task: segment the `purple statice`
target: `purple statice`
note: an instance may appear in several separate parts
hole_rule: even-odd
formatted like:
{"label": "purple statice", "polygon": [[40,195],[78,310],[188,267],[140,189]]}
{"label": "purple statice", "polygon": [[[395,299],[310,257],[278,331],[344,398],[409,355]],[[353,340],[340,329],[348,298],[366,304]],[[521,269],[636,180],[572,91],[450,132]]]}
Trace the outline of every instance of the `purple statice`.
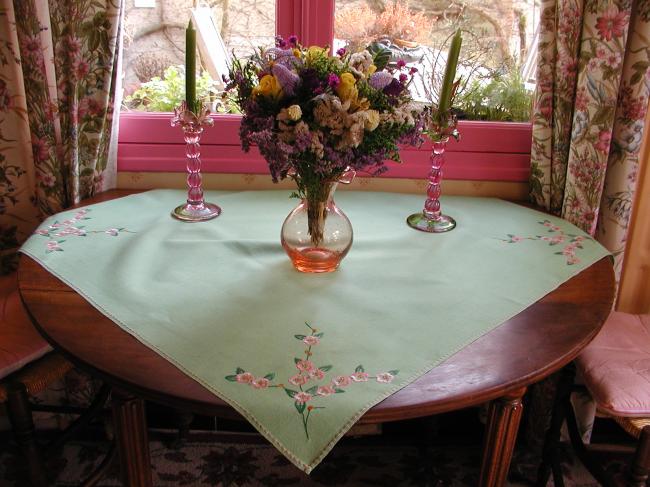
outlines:
{"label": "purple statice", "polygon": [[296,89],[300,82],[300,77],[292,70],[281,64],[274,64],[271,69],[272,73],[277,79],[283,91],[285,96],[291,97],[295,95]]}
{"label": "purple statice", "polygon": [[264,130],[249,134],[249,138],[251,143],[257,144],[259,151],[268,163],[273,182],[277,182],[285,177],[291,168],[290,157],[293,152],[293,147],[283,142],[278,140],[274,134],[273,130]]}
{"label": "purple statice", "polygon": [[405,83],[408,79],[408,75],[401,73],[399,76],[399,80],[401,83]]}
{"label": "purple statice", "polygon": [[275,43],[276,47],[283,48],[285,48],[287,44],[283,37],[279,35],[278,34],[275,38]]}
{"label": "purple statice", "polygon": [[382,90],[390,84],[394,80],[391,74],[385,71],[380,71],[372,74],[369,79],[369,83],[371,87],[377,90]]}
{"label": "purple statice", "polygon": [[392,79],[392,80],[384,89],[383,87],[383,92],[388,96],[394,97],[398,97],[402,93],[405,88],[405,86],[396,79]]}
{"label": "purple statice", "polygon": [[339,48],[336,52],[336,54],[340,57],[344,57],[347,52],[346,48]]}
{"label": "purple statice", "polygon": [[335,89],[339,86],[340,82],[340,79],[338,75],[334,73],[330,73],[328,76],[327,82],[329,86],[333,89]]}
{"label": "purple statice", "polygon": [[296,47],[298,43],[298,38],[295,34],[290,36],[289,35],[288,42],[292,47]]}
{"label": "purple statice", "polygon": [[409,70],[409,74],[413,75],[418,72],[418,68],[414,67],[411,67]]}
{"label": "purple statice", "polygon": [[403,59],[399,59],[396,64],[399,69],[403,69],[401,68],[405,67],[406,63]]}

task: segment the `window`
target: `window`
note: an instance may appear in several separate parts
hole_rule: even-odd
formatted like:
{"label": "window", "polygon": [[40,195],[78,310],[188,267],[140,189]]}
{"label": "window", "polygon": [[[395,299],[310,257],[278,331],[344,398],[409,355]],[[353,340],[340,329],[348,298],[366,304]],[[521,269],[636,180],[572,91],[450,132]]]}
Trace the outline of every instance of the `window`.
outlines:
{"label": "window", "polygon": [[[208,8],[228,52],[234,50],[237,55],[246,55],[252,47],[272,44],[275,33],[285,36],[296,33],[304,44],[337,45],[366,42],[363,36],[381,34],[381,25],[387,25],[376,7],[383,7],[394,16],[397,8],[406,8],[409,20],[397,25],[394,19],[383,41],[408,53],[418,49],[428,55],[409,60],[426,74],[433,64],[424,57],[433,58],[438,51],[447,52],[440,44],[455,27],[465,26],[459,2],[441,11],[418,9],[414,5],[434,3],[412,1],[409,8],[405,0],[254,0],[155,0],[155,8],[136,8],[131,0],[127,0],[125,28],[125,94],[132,95],[153,76],[165,81],[161,75],[171,66],[184,65],[184,30],[189,20],[194,2]],[[461,124],[462,142],[449,146],[446,178],[512,181],[526,181],[528,176],[531,128],[529,123],[499,123],[464,120]],[[122,111],[117,168],[121,171],[147,171],[184,172],[185,162],[176,147],[183,143],[178,131],[169,127],[169,113],[145,113],[131,109]],[[266,163],[255,150],[245,155],[240,149],[238,134],[239,116],[221,114],[215,116],[218,129],[207,129],[202,140],[203,171],[208,172],[241,173],[267,173]],[[517,5],[531,5],[531,12],[522,16],[515,12],[513,0],[488,0],[509,6],[513,21],[513,30],[505,41],[494,35],[491,41],[486,33],[492,24],[487,20],[479,22],[478,36],[464,36],[464,46],[470,46],[479,36],[493,52],[495,45],[510,46],[520,74],[531,50],[535,10],[533,0],[519,0]],[[423,178],[428,170],[428,148],[426,144],[421,150],[411,149],[402,152],[404,164],[388,171],[386,177]],[[475,77],[486,86],[494,73],[503,67],[503,54],[476,70]],[[184,85],[178,69],[166,87],[175,97],[170,106],[184,98]],[[204,89],[219,91],[219,81],[214,74],[204,80]],[[486,3],[468,1],[465,10],[472,12],[489,7]],[[420,32],[422,26],[430,26],[439,18],[434,32]],[[208,68],[210,55],[202,51],[202,65]],[[346,16],[355,16],[362,21],[345,23]],[[476,95],[476,99],[486,98],[483,92]],[[363,10],[365,17],[358,16]],[[514,28],[516,22],[520,30]]]}

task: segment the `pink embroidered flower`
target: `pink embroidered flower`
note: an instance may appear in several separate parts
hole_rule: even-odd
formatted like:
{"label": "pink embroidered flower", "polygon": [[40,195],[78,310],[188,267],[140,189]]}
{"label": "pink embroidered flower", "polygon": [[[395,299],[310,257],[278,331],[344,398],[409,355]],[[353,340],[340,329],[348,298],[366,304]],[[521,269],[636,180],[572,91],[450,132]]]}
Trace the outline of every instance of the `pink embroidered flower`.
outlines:
{"label": "pink embroidered flower", "polygon": [[627,23],[627,12],[620,12],[617,6],[611,3],[605,10],[602,16],[597,18],[596,28],[597,28],[599,36],[603,39],[609,41],[613,38],[623,36]]}
{"label": "pink embroidered flower", "polygon": [[289,378],[288,381],[290,383],[297,386],[306,384],[309,380],[309,377],[304,375],[298,374]]}
{"label": "pink embroidered flower", "polygon": [[515,236],[511,236],[510,241],[513,243],[515,243],[523,240],[523,237]]}
{"label": "pink embroidered flower", "polygon": [[355,382],[364,382],[368,381],[369,377],[369,374],[365,372],[356,372],[349,377]]}
{"label": "pink embroidered flower", "polygon": [[263,378],[258,378],[252,381],[251,384],[255,389],[263,389],[268,387],[270,383],[269,379],[262,377]]}
{"label": "pink embroidered flower", "polygon": [[118,236],[119,234],[119,230],[115,228],[111,228],[107,230],[106,229],[105,233],[112,236]]}
{"label": "pink embroidered flower", "polygon": [[58,251],[62,251],[63,249],[58,245],[60,244],[56,241],[52,240],[47,242],[46,247],[46,252]]}
{"label": "pink embroidered flower", "polygon": [[377,382],[384,383],[389,383],[393,381],[394,377],[393,375],[387,372],[383,373],[377,374],[376,378]]}
{"label": "pink embroidered flower", "polygon": [[54,187],[56,184],[56,178],[53,174],[49,173],[44,173],[39,171],[38,173],[37,171],[37,179],[40,180],[41,184],[46,187]]}
{"label": "pink embroidered flower", "polygon": [[296,367],[299,371],[306,372],[310,372],[314,370],[316,368],[312,361],[305,360],[300,360],[296,362]]}
{"label": "pink embroidered flower", "polygon": [[312,395],[306,392],[298,392],[294,397],[295,401],[299,404],[302,404],[307,402],[311,400],[312,399]]}
{"label": "pink embroidered flower", "polygon": [[37,234],[47,236],[49,235],[49,230],[39,229],[34,232]]}
{"label": "pink embroidered flower", "polygon": [[325,374],[322,370],[318,369],[316,369],[309,373],[309,374],[311,378],[314,378],[318,380],[322,380],[324,378]]}
{"label": "pink embroidered flower", "polygon": [[336,376],[332,381],[333,384],[338,387],[344,387],[350,384],[352,382],[351,381],[350,377],[346,376]]}
{"label": "pink embroidered flower", "polygon": [[568,244],[570,245],[565,246],[562,251],[562,254],[566,256],[570,256],[575,254],[575,250],[576,246],[572,244]]}
{"label": "pink embroidered flower", "polygon": [[601,48],[597,48],[596,53],[597,58],[601,59],[605,59],[607,56],[607,52],[604,48],[600,47]]}
{"label": "pink embroidered flower", "polygon": [[585,240],[585,237],[581,236],[577,236],[575,237],[574,238],[574,242],[581,242]]}
{"label": "pink embroidered flower", "polygon": [[316,394],[322,396],[328,396],[333,394],[336,392],[334,388],[334,387],[327,385],[325,386],[318,387]]}
{"label": "pink embroidered flower", "polygon": [[568,265],[572,265],[576,264],[580,262],[580,260],[577,256],[573,255],[567,259],[567,263]]}
{"label": "pink embroidered flower", "polygon": [[311,335],[310,336],[306,336],[302,341],[306,344],[310,346],[318,345],[320,343],[320,339],[318,337]]}
{"label": "pink embroidered flower", "polygon": [[249,384],[253,382],[254,378],[253,374],[252,374],[248,372],[244,372],[236,375],[236,381],[240,383],[245,383]]}
{"label": "pink embroidered flower", "polygon": [[560,227],[556,225],[551,225],[550,228],[553,231],[560,231]]}

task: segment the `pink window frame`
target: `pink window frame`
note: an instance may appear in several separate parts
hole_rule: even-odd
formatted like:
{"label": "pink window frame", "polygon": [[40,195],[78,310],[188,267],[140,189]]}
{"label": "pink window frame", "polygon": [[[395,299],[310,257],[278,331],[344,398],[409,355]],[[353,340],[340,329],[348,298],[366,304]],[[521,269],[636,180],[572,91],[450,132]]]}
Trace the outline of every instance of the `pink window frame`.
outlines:
{"label": "pink window frame", "polygon": [[[462,121],[458,125],[462,136],[461,142],[450,142],[447,153],[445,175],[446,179],[521,182],[528,180],[532,130],[531,123],[509,123]],[[118,143],[118,171],[133,172],[185,172],[183,140],[178,130],[170,127],[170,113],[122,112],[120,116],[120,133]],[[207,173],[237,173],[268,174],[266,163],[254,147],[248,154],[241,150],[238,134],[241,117],[233,115],[214,115],[215,127],[205,131],[202,140],[202,170]],[[276,0],[276,32],[284,37],[295,33],[305,45],[332,45],[334,29],[334,0]],[[422,178],[427,175],[431,145],[427,142],[420,148],[405,147],[401,152],[402,164],[391,163],[384,177],[401,178]]]}

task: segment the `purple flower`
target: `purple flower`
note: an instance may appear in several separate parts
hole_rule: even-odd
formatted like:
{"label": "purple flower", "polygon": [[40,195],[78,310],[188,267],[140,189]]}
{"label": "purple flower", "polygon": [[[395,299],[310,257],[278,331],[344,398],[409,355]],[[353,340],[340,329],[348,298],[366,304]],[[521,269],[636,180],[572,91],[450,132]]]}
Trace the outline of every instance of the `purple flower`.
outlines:
{"label": "purple flower", "polygon": [[418,69],[415,67],[411,67],[409,71],[410,74],[413,75],[418,72]]}
{"label": "purple flower", "polygon": [[334,89],[336,89],[340,83],[340,79],[339,76],[334,73],[329,73],[327,82],[330,87]]}
{"label": "purple flower", "polygon": [[276,47],[284,48],[287,44],[285,40],[284,40],[282,36],[278,35],[277,37],[276,35],[275,41]]}
{"label": "purple flower", "polygon": [[293,46],[296,46],[298,42],[298,37],[295,35],[290,35],[288,39],[289,44]]}
{"label": "purple flower", "polygon": [[339,48],[336,52],[337,55],[341,57],[342,57],[346,54],[347,50],[344,48]]}
{"label": "purple flower", "polygon": [[397,66],[399,69],[403,68],[406,64],[406,63],[403,59],[399,59],[397,62]]}
{"label": "purple flower", "polygon": [[300,61],[294,56],[293,49],[289,48],[281,48],[277,47],[266,50],[266,56],[268,59],[273,61],[273,64],[279,64],[283,65],[288,68],[293,68]]}
{"label": "purple flower", "polygon": [[317,72],[315,69],[311,68],[301,70],[299,74],[302,81],[302,90],[306,93],[315,93],[318,88],[322,94],[323,88]]}
{"label": "purple flower", "polygon": [[300,81],[300,77],[294,72],[289,69],[285,66],[281,64],[274,64],[271,69],[272,73],[278,80],[282,88],[285,95],[289,97],[294,96],[297,86]]}
{"label": "purple flower", "polygon": [[372,74],[369,79],[369,83],[371,87],[377,90],[382,90],[386,87],[393,81],[393,76],[388,72],[384,71],[380,71]]}
{"label": "purple flower", "polygon": [[400,95],[405,88],[405,86],[396,79],[392,79],[392,81],[382,90],[386,95],[396,97]]}
{"label": "purple flower", "polygon": [[406,74],[402,73],[401,75],[400,73],[399,80],[400,82],[404,83],[408,80],[408,76]]}

